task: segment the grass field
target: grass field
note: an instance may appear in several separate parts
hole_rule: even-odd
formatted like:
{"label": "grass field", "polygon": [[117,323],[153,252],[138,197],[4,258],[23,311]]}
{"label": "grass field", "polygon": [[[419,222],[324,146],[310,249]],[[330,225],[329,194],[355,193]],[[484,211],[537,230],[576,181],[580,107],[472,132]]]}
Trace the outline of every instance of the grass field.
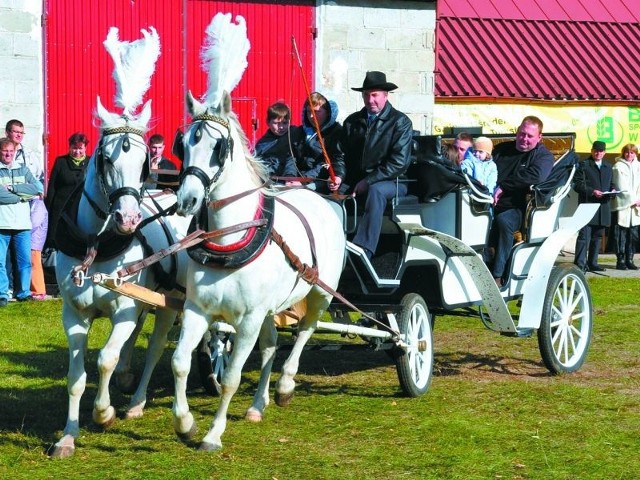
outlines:
{"label": "grass field", "polygon": [[[14,303],[0,310],[0,478],[177,479],[630,479],[640,478],[640,331],[638,327],[640,279],[594,278],[590,280],[596,313],[590,353],[581,371],[567,376],[551,376],[542,364],[535,338],[517,339],[503,337],[484,329],[478,320],[438,316],[434,336],[436,356],[433,383],[424,397],[412,399],[402,397],[393,365],[385,353],[368,351],[306,352],[302,359],[296,397],[287,409],[271,404],[261,425],[242,420],[258,378],[257,363],[253,355],[246,368],[241,389],[232,402],[223,451],[211,454],[196,451],[197,443],[182,444],[173,433],[171,421],[173,382],[169,360],[174,344],[170,343],[152,381],[144,418],[132,421],[119,420],[106,433],[91,425],[91,409],[95,395],[97,354],[108,333],[109,321],[100,318],[92,328],[87,364],[88,386],[81,404],[81,432],[73,458],[50,461],[45,452],[60,436],[65,423],[67,404],[66,382],[67,350],[60,319],[61,301]],[[204,393],[194,365],[190,378],[189,400],[199,428],[198,441],[207,429],[218,402]],[[135,362],[139,371],[150,328],[146,326],[137,346]],[[121,414],[129,399],[112,386],[112,402]],[[276,378],[285,354],[280,353],[274,369]]]}

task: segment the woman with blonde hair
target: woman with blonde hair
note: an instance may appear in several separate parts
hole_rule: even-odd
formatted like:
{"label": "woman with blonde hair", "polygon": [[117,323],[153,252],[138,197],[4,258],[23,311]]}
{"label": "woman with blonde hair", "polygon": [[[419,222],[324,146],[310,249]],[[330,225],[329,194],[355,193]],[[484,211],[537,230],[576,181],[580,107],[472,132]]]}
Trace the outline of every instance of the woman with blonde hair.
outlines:
{"label": "woman with blonde hair", "polygon": [[613,199],[612,214],[613,235],[617,260],[615,269],[622,270],[635,270],[639,268],[633,263],[635,250],[638,239],[638,225],[640,225],[640,163],[637,158],[638,149],[636,145],[629,143],[622,148],[621,157],[617,158],[613,167],[613,182],[621,192]]}

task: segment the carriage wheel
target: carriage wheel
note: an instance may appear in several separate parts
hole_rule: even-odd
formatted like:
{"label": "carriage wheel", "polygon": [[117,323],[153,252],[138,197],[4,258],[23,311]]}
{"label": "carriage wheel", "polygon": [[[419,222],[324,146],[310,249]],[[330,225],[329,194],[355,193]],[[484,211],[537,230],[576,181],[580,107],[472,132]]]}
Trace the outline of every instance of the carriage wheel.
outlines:
{"label": "carriage wheel", "polygon": [[557,265],[552,270],[550,276],[543,308],[541,323],[538,332],[538,343],[544,364],[553,374],[569,373],[578,370],[582,365],[586,357],[590,344],[592,328],[592,307],[590,290],[583,273],[579,268],[573,265]]}
{"label": "carriage wheel", "polygon": [[401,304],[402,309],[398,320],[400,332],[406,345],[406,349],[398,349],[396,359],[397,373],[402,390],[410,397],[416,397],[426,393],[431,383],[433,363],[433,337],[430,316],[426,304],[420,294],[410,293],[403,297]]}
{"label": "carriage wheel", "polygon": [[233,344],[233,339],[231,334],[214,331],[207,331],[200,342],[197,349],[198,355],[197,354],[199,373],[202,384],[206,392],[211,395],[216,396],[221,395],[222,389],[221,385],[222,377],[227,367]]}

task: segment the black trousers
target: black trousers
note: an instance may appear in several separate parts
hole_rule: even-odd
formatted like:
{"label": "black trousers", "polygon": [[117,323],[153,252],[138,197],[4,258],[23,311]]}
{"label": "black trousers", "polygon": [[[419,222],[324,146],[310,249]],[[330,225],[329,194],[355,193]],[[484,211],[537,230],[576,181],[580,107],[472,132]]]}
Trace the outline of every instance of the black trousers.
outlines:
{"label": "black trousers", "polygon": [[598,264],[598,256],[600,251],[602,238],[606,228],[605,226],[587,225],[579,231],[575,247],[574,263],[584,270],[584,266],[594,266]]}

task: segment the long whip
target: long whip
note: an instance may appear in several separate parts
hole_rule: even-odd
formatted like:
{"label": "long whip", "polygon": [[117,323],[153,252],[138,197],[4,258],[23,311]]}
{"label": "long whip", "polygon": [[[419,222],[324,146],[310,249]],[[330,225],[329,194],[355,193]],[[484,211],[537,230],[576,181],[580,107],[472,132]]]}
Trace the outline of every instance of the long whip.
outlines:
{"label": "long whip", "polygon": [[311,94],[304,71],[300,56],[294,36],[292,36],[292,45],[301,73],[305,89],[307,95],[307,99],[314,125],[325,162],[326,163],[331,181],[334,182],[336,177],[328,153],[327,153],[323,137],[321,131],[319,123],[312,105]]}

